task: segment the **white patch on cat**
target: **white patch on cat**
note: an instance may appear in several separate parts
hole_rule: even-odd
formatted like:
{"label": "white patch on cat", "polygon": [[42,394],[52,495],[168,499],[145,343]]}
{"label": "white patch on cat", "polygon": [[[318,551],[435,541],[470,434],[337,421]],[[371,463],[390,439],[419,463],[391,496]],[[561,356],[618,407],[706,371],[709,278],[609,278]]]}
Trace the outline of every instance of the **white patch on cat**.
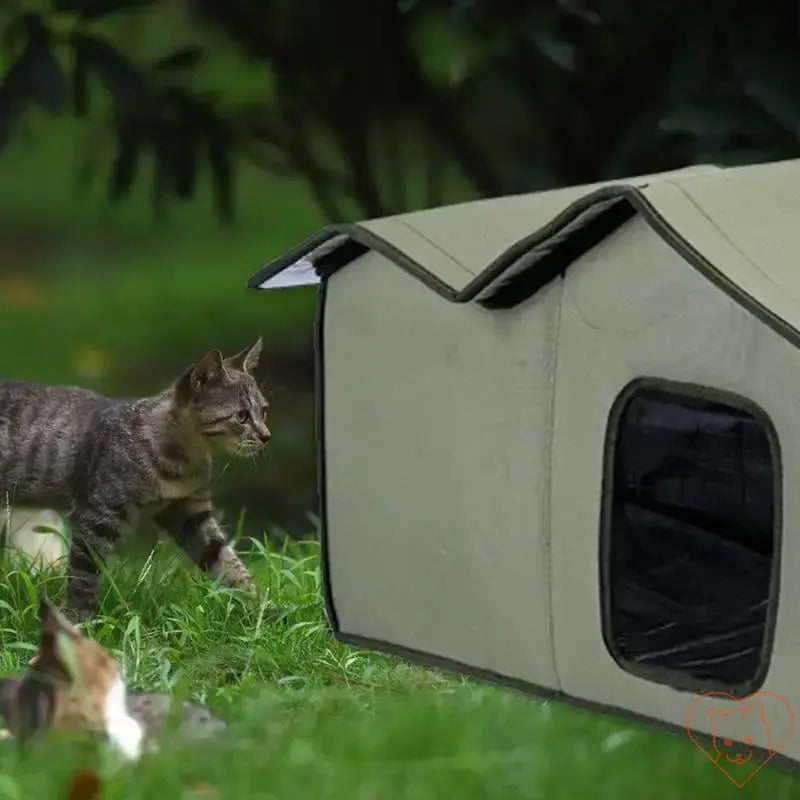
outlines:
{"label": "white patch on cat", "polygon": [[128,759],[137,760],[141,754],[143,734],[141,725],[128,713],[126,699],[126,687],[122,678],[118,674],[106,697],[104,711],[106,733],[111,743],[119,749]]}

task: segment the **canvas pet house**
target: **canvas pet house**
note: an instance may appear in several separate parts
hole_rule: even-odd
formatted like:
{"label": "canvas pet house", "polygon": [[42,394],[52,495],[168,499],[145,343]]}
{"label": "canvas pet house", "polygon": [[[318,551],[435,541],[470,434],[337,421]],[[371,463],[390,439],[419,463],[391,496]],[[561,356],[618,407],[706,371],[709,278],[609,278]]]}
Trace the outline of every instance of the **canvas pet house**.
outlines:
{"label": "canvas pet house", "polygon": [[[683,730],[691,702],[703,691],[773,692],[800,713],[800,267],[800,160],[736,168],[699,167],[609,183],[486,200],[325,229],[253,276],[248,286],[262,290],[317,283],[318,449],[326,608],[338,639],[583,705],[628,714]],[[787,718],[771,719],[772,743],[756,736],[754,743],[800,761],[800,743]],[[707,714],[689,720],[693,732],[714,733]],[[717,709],[734,709],[734,700],[716,698]]]}

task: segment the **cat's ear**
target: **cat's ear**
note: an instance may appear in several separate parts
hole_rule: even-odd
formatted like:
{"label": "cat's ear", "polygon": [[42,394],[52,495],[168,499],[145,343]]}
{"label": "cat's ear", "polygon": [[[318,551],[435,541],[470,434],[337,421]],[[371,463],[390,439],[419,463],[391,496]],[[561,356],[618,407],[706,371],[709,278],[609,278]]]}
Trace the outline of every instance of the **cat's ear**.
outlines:
{"label": "cat's ear", "polygon": [[224,367],[222,353],[217,349],[212,349],[205,354],[194,366],[190,374],[190,385],[193,392],[197,393],[201,392],[203,388],[209,384],[219,380],[224,376]]}
{"label": "cat's ear", "polygon": [[74,643],[79,631],[48,599],[44,598],[39,603],[40,635],[39,652],[29,663],[29,667],[42,668],[47,665],[54,666],[64,675],[74,681],[78,673],[74,650]]}
{"label": "cat's ear", "polygon": [[38,611],[40,637],[39,648],[36,654],[28,663],[29,667],[36,668],[45,663],[50,663],[54,660],[58,661],[58,641],[65,636],[70,636],[76,634],[76,628],[63,616],[49,599],[41,598]]}
{"label": "cat's ear", "polygon": [[72,624],[52,603],[48,598],[41,598],[39,605],[39,612],[40,632],[43,637],[54,637],[60,633],[73,634],[78,631]]}
{"label": "cat's ear", "polygon": [[217,349],[212,349],[193,365],[186,368],[174,384],[174,396],[178,405],[187,405],[200,395],[205,387],[223,378],[225,374],[225,369],[221,352]]}
{"label": "cat's ear", "polygon": [[263,345],[263,340],[260,336],[257,341],[251,346],[244,349],[238,353],[226,359],[226,364],[252,375],[254,371],[257,367],[261,356]]}

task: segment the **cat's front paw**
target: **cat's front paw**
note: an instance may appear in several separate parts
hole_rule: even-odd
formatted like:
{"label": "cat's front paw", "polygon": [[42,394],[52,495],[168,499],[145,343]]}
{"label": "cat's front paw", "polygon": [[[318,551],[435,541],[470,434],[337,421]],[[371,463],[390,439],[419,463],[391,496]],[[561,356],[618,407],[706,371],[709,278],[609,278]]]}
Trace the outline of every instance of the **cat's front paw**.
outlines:
{"label": "cat's front paw", "polygon": [[220,580],[220,585],[230,588],[235,588],[255,597],[257,593],[257,587],[246,567],[230,546],[225,545],[220,552],[218,561],[217,574]]}
{"label": "cat's front paw", "polygon": [[220,581],[220,585],[230,588],[234,588],[252,597],[257,596],[257,586],[248,573],[234,575],[224,573]]}
{"label": "cat's front paw", "polygon": [[91,620],[96,613],[96,609],[87,605],[81,604],[73,604],[68,601],[60,610],[63,616],[71,623],[76,626],[84,622]]}

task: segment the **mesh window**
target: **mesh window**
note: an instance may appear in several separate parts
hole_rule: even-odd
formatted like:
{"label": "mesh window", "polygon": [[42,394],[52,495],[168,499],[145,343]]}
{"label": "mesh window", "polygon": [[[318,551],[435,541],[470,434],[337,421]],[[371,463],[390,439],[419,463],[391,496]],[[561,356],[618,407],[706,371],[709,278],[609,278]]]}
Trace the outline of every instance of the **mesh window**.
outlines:
{"label": "mesh window", "polygon": [[608,646],[620,664],[655,680],[706,691],[712,686],[741,686],[764,680],[770,636],[767,632],[775,615],[777,543],[775,539],[779,474],[777,448],[770,424],[760,412],[730,405],[728,401],[684,395],[671,388],[646,386],[626,391],[612,417],[606,479],[605,527],[603,532],[604,632]]}

